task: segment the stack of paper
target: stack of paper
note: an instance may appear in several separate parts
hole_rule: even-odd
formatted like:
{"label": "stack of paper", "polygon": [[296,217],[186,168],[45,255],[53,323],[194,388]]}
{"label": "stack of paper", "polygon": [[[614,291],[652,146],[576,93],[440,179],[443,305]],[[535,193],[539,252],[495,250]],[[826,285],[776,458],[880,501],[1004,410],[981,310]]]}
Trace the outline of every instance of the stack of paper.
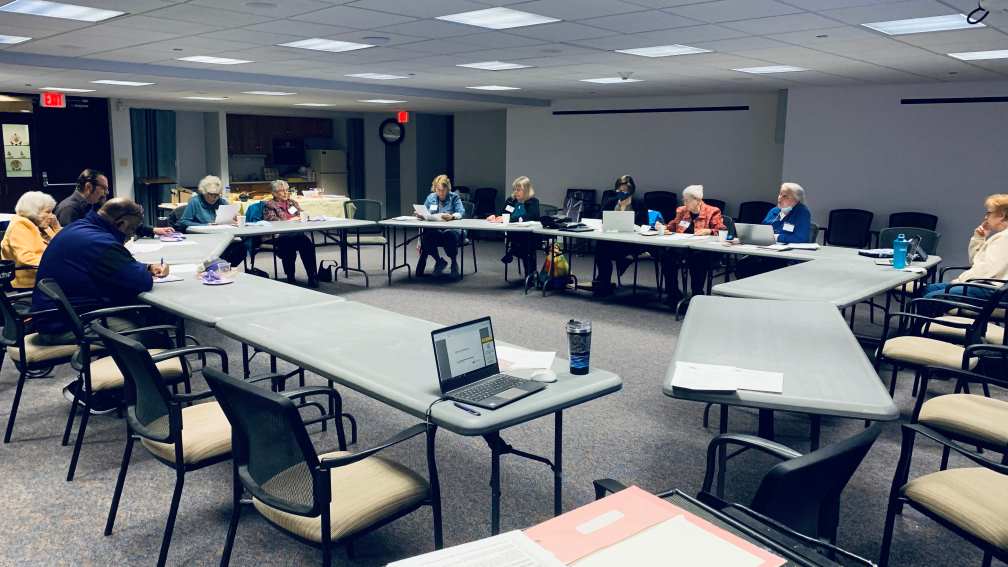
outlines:
{"label": "stack of paper", "polygon": [[503,370],[532,369],[551,369],[555,356],[555,352],[535,351],[520,349],[498,344],[496,347],[496,352],[499,363],[499,367]]}
{"label": "stack of paper", "polygon": [[672,381],[673,387],[693,390],[708,391],[725,391],[748,390],[775,393],[783,393],[783,373],[753,370],[729,366],[696,363],[677,361]]}
{"label": "stack of paper", "polygon": [[126,248],[134,255],[139,254],[153,252],[160,250],[165,245],[158,241],[144,242],[132,241],[126,244]]}
{"label": "stack of paper", "polygon": [[792,249],[805,250],[818,250],[821,246],[817,243],[793,243],[789,245]]}
{"label": "stack of paper", "polygon": [[565,567],[562,563],[520,531],[510,532],[391,563],[386,567],[561,567]]}

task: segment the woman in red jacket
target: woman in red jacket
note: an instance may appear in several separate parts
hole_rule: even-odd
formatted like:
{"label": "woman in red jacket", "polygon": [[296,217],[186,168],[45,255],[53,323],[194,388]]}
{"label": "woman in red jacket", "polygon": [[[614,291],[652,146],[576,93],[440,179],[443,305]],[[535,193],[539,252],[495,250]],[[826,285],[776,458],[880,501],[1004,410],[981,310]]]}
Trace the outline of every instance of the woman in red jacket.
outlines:
{"label": "woman in red jacket", "polygon": [[[715,235],[720,231],[725,229],[721,209],[703,202],[703,185],[690,185],[683,190],[683,205],[677,208],[676,215],[666,226],[666,230],[701,236]],[[663,277],[665,281],[668,303],[675,306],[682,297],[678,281],[678,267],[684,257],[690,275],[692,295],[705,293],[707,275],[713,254],[688,250],[669,248],[663,260]]]}

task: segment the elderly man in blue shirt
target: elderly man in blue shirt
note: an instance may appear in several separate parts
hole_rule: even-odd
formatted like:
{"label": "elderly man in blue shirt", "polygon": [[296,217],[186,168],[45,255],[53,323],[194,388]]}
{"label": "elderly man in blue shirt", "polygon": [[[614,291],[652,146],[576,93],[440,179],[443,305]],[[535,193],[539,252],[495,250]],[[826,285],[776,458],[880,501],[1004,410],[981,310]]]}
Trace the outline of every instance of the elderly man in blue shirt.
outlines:
{"label": "elderly man in blue shirt", "polygon": [[[777,199],[777,206],[770,210],[762,223],[771,226],[778,242],[787,244],[811,242],[811,212],[805,204],[805,191],[798,183],[785,182],[780,187]],[[770,258],[746,257],[738,262],[736,269],[736,277],[743,278],[787,266],[788,262],[780,259]]]}
{"label": "elderly man in blue shirt", "polygon": [[[457,252],[463,238],[463,231],[458,229],[423,229],[421,236],[420,255],[416,270],[416,276],[423,276],[429,255],[435,257],[434,275],[441,275],[448,264],[439,254],[438,247],[443,248],[450,261],[452,279],[457,279],[459,275]],[[461,219],[465,212],[464,206],[458,194],[452,191],[451,183],[447,175],[437,175],[432,183],[431,192],[424,202],[425,215],[416,214],[419,218],[438,222],[442,221],[446,222]]]}

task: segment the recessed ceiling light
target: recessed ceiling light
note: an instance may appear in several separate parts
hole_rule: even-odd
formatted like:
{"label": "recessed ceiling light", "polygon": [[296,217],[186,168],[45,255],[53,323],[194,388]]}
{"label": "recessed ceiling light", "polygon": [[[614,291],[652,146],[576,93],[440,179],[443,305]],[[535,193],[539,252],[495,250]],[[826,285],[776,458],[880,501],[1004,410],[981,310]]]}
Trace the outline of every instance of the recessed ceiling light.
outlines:
{"label": "recessed ceiling light", "polygon": [[295,106],[312,107],[327,107],[332,106],[332,104],[324,103],[296,103]]}
{"label": "recessed ceiling light", "polygon": [[194,100],[217,101],[227,100],[228,97],[203,96],[202,96],[185,96],[184,99]]}
{"label": "recessed ceiling light", "polygon": [[41,87],[40,90],[45,91],[71,92],[76,93],[95,92],[95,89],[70,88],[66,87]]}
{"label": "recessed ceiling light", "polygon": [[532,66],[523,64],[502,62],[500,61],[486,61],[484,62],[479,62],[455,65],[461,67],[494,71],[520,69],[533,67]]}
{"label": "recessed ceiling light", "polygon": [[482,86],[470,86],[465,88],[470,89],[479,90],[494,91],[501,91],[522,90],[517,87],[504,86],[496,85],[484,85]]}
{"label": "recessed ceiling light", "polygon": [[0,44],[15,44],[27,41],[33,38],[30,37],[5,35],[4,35],[0,34]]}
{"label": "recessed ceiling light", "polygon": [[579,81],[584,82],[603,84],[609,84],[626,83],[643,82],[639,79],[627,78],[625,79],[621,77],[602,77],[600,78],[582,79]]}
{"label": "recessed ceiling light", "polygon": [[273,91],[242,91],[242,94],[258,95],[265,96],[288,96],[294,95],[298,94],[293,92]]}
{"label": "recessed ceiling light", "polygon": [[978,60],[999,59],[1008,58],[1008,50],[991,50],[989,51],[979,51],[969,52],[949,53],[948,55],[954,58],[966,61]]}
{"label": "recessed ceiling light", "polygon": [[348,74],[344,76],[366,79],[379,80],[384,80],[405,79],[409,76],[396,75],[392,74],[372,73],[359,73],[355,74]]}
{"label": "recessed ceiling light", "polygon": [[739,72],[753,74],[767,74],[792,72],[807,71],[808,69],[796,66],[780,65],[775,65],[771,66],[764,66],[741,68],[732,69]]}
{"label": "recessed ceiling light", "polygon": [[15,0],[0,7],[0,11],[73,20],[92,22],[98,22],[125,14],[125,12],[112,10],[101,9],[85,6],[40,0]]}
{"label": "recessed ceiling light", "polygon": [[367,103],[382,104],[403,104],[407,102],[403,100],[379,99],[364,99],[362,100],[358,100],[357,102]]}
{"label": "recessed ceiling light", "polygon": [[146,86],[153,85],[156,83],[150,82],[125,81],[119,80],[109,80],[104,79],[100,80],[96,80],[90,82],[92,83],[97,84],[103,84],[123,86]]}
{"label": "recessed ceiling light", "polygon": [[557,22],[561,21],[559,19],[502,7],[495,7],[486,9],[453,14],[437,17],[440,20],[492,29],[505,29]]}
{"label": "recessed ceiling light", "polygon": [[280,46],[321,51],[336,52],[342,52],[362,49],[374,47],[374,45],[369,44],[314,38],[279,44]]}
{"label": "recessed ceiling light", "polygon": [[616,50],[616,52],[647,57],[660,57],[704,53],[709,53],[711,50],[676,44],[668,45],[650,47]]}
{"label": "recessed ceiling light", "polygon": [[200,63],[228,65],[251,63],[255,61],[230,58],[217,57],[211,56],[198,55],[196,56],[190,56],[179,58],[176,60]]}
{"label": "recessed ceiling light", "polygon": [[898,20],[867,23],[861,25],[889,35],[897,35],[952,30],[981,28],[986,26],[982,23],[968,24],[966,15],[960,14],[953,14],[949,15]]}

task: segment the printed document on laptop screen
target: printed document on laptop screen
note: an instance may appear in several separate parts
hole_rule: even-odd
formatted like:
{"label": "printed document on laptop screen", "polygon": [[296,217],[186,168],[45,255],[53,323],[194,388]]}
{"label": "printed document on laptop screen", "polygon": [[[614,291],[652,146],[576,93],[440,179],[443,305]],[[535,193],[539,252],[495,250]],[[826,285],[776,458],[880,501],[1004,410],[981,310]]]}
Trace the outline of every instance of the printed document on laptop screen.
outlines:
{"label": "printed document on laptop screen", "polygon": [[437,335],[434,341],[436,357],[440,375],[443,380],[460,376],[496,363],[496,355],[491,328],[489,320],[482,320]]}

